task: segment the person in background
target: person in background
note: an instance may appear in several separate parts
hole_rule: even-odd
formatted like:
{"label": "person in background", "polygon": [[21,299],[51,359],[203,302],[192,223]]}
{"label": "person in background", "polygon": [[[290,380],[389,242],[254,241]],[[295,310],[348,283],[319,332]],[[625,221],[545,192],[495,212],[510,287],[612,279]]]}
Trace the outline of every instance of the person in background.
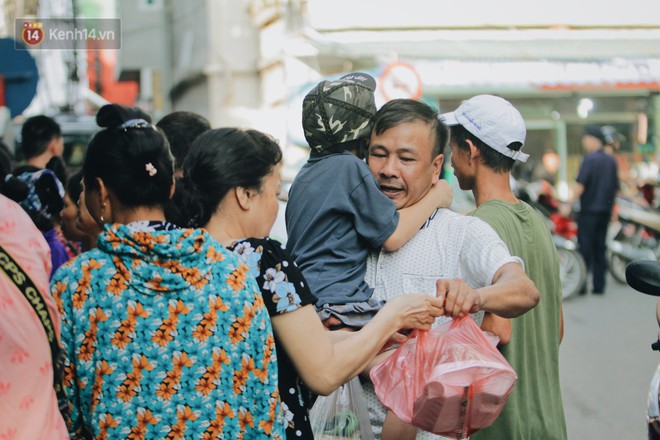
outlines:
{"label": "person in background", "polygon": [[441,119],[450,129],[451,164],[461,189],[473,192],[477,208],[470,215],[482,219],[492,227],[504,241],[512,255],[520,257],[525,265],[525,272],[534,283],[542,298],[537,306],[521,316],[509,319],[486,312],[481,328],[505,337],[498,347],[518,375],[518,380],[501,413],[492,425],[473,434],[472,440],[521,440],[532,439],[565,440],[567,436],[559,376],[559,347],[563,334],[562,289],[560,277],[559,258],[550,233],[544,221],[535,209],[515,196],[510,185],[512,169],[516,161],[526,161],[528,157],[522,150],[526,135],[525,123],[521,115],[508,101],[494,95],[478,95],[463,102],[455,111],[441,115]]}
{"label": "person in background", "polygon": [[[395,252],[372,252],[367,261],[366,281],[375,288],[374,295],[376,299],[389,301],[412,292],[424,292],[444,298],[443,316],[437,323],[470,313],[479,326],[486,311],[508,318],[519,316],[531,309],[539,302],[539,293],[534,284],[525,274],[521,259],[511,255],[506,245],[489,225],[478,218],[460,215],[448,209],[436,209],[412,239]],[[437,111],[423,102],[407,99],[395,99],[383,105],[377,112],[369,145],[368,164],[382,191],[399,209],[412,205],[427,193],[438,179],[448,138],[448,129],[438,118]],[[402,425],[398,418],[387,416],[370,382],[364,385],[373,431],[375,435],[400,440],[415,435],[415,429],[409,425]],[[390,350],[376,358],[362,374],[368,377],[369,369],[392,354]],[[418,430],[417,439],[438,438],[430,433]]]}
{"label": "person in background", "polygon": [[[58,123],[53,119],[44,115],[38,115],[28,118],[23,124],[21,130],[21,151],[23,156],[24,164],[17,167],[13,173],[17,176],[25,172],[34,172],[46,168],[57,167],[59,171],[63,171],[59,164],[53,161],[53,158],[61,157],[64,151],[64,146],[62,132]],[[65,181],[60,174],[57,176],[64,183]]]}
{"label": "person in background", "polygon": [[[571,201],[564,210],[565,212],[579,200],[580,206],[577,223],[578,227],[577,235],[579,250],[585,261],[587,268],[592,274],[592,293],[601,294],[605,293],[607,268],[606,251],[606,239],[608,227],[612,217],[612,213],[619,187],[618,166],[615,158],[604,150],[607,139],[601,128],[595,125],[586,126],[582,139],[582,145],[585,152],[576,181]],[[586,293],[588,283],[585,283],[582,293]]]}
{"label": "person in background", "polygon": [[164,133],[167,138],[170,145],[170,149],[175,159],[175,177],[181,177],[182,173],[182,163],[194,140],[202,133],[211,128],[209,121],[204,117],[196,113],[188,111],[175,111],[166,115],[156,124]]}
{"label": "person in background", "polygon": [[66,178],[66,171],[61,160],[64,148],[62,132],[58,123],[50,117],[43,115],[29,117],[24,123],[21,130],[21,149],[25,163],[14,168],[12,174],[22,181],[27,189],[27,193],[15,185],[11,185],[12,189],[5,193],[8,197],[17,202],[27,211],[35,224],[44,235],[51,249],[52,271],[51,276],[62,264],[70,259],[72,254],[68,248],[59,228],[59,213],[63,206],[64,191],[63,184]]}
{"label": "person in background", "polygon": [[344,76],[335,81],[321,81],[304,97],[302,126],[311,150],[309,159],[296,176],[291,186],[286,207],[287,249],[300,268],[317,300],[316,307],[321,319],[330,328],[360,328],[378,311],[383,302],[372,300],[373,287],[365,282],[366,259],[370,250],[382,247],[389,251],[397,249],[413,236],[434,209],[451,204],[451,189],[444,181],[435,186],[415,205],[399,211],[381,191],[363,160],[376,109],[374,96],[375,80],[365,73],[355,72]]}
{"label": "person in background", "polygon": [[13,168],[13,158],[7,145],[0,139],[0,169],[3,174],[0,177],[4,177],[5,175],[10,173]]}
{"label": "person in background", "polygon": [[272,138],[258,131],[233,128],[207,130],[195,141],[183,164],[184,178],[177,182],[175,205],[187,207],[179,212],[181,224],[192,222],[204,227],[211,235],[246,262],[257,280],[272,320],[278,355],[279,387],[287,423],[287,439],[313,439],[308,412],[313,398],[308,390],[325,395],[358,374],[392,336],[399,342],[406,339],[395,333],[402,328],[429,328],[435,317],[442,313],[440,299],[421,294],[397,299],[386,304],[367,325],[356,332],[326,331],[314,309],[315,295],[291,257],[280,243],[267,237],[278,211],[278,194],[281,188],[280,170],[282,158],[281,150]]}
{"label": "person in background", "polygon": [[75,227],[83,233],[90,237],[90,249],[96,247],[98,238],[103,231],[103,227],[94,220],[86,206],[85,197],[85,191],[84,184],[81,184],[81,191],[78,202],[77,216],[75,222]]}
{"label": "person in background", "polygon": [[100,231],[97,224],[92,221],[91,224],[95,230],[91,233],[89,233],[79,227],[77,219],[85,217],[90,218],[83,201],[82,207],[86,210],[81,214],[80,202],[82,190],[82,172],[80,171],[71,176],[67,184],[64,200],[64,207],[60,213],[60,223],[62,232],[67,241],[77,247],[77,254],[88,250],[96,246],[96,240]]}
{"label": "person in background", "polygon": [[[58,400],[54,388],[53,360],[45,328],[32,306],[18,286],[4,270],[0,270],[0,435],[15,440],[63,440],[69,438],[65,421],[58,407]],[[59,316],[55,303],[49,291],[49,277],[51,270],[50,250],[43,236],[20,205],[0,194],[0,246],[20,267],[31,280],[46,306],[48,315],[54,327],[55,337],[60,340]],[[17,185],[27,191],[21,181],[10,175],[11,165],[8,155],[0,154],[0,193],[4,193],[6,186]],[[3,255],[2,266],[9,269],[8,261]],[[9,175],[9,181],[4,180]]]}
{"label": "person in background", "polygon": [[32,172],[24,172],[14,177],[23,185],[24,189],[12,184],[12,191],[6,190],[5,194],[10,198],[20,204],[29,215],[33,222],[42,233],[51,250],[52,274],[62,265],[71,259],[72,255],[68,249],[65,241],[59,230],[59,214],[64,205],[64,188],[54,172],[48,169],[43,169]]}
{"label": "person in background", "polygon": [[91,216],[103,229],[96,248],[84,253],[57,271],[50,286],[62,317],[62,339],[70,358],[65,367],[65,387],[72,403],[70,434],[76,438],[86,433],[96,438],[218,438],[273,439],[284,438],[284,428],[277,385],[276,351],[268,313],[254,279],[248,275],[249,269],[202,229],[180,229],[166,221],[163,207],[174,191],[173,161],[165,135],[150,122],[150,117],[138,109],[112,104],[101,107],[96,116],[97,123],[102,129],[90,140],[83,167],[84,200]]}

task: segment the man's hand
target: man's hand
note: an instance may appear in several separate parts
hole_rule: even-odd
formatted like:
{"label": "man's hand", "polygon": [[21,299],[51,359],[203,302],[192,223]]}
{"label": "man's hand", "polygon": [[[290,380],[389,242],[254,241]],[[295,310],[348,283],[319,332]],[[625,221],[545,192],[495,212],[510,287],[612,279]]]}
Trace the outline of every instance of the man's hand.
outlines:
{"label": "man's hand", "polygon": [[434,184],[430,187],[429,193],[435,201],[437,208],[447,208],[451,205],[453,193],[453,190],[450,184],[444,179],[440,179]]}
{"label": "man's hand", "polygon": [[472,289],[467,283],[460,279],[438,279],[436,282],[436,293],[438,297],[444,299],[444,309],[443,313],[445,316],[460,317],[470,313],[474,313],[482,309],[482,301],[480,293],[476,290]]}

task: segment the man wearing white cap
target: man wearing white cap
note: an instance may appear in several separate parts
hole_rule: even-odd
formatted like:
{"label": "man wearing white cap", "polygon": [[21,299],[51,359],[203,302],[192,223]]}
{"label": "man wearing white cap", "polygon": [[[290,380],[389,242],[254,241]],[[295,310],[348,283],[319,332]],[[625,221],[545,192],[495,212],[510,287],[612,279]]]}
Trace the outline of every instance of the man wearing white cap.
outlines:
{"label": "man wearing white cap", "polygon": [[514,195],[510,187],[510,171],[516,161],[525,162],[529,156],[521,151],[527,131],[522,116],[507,100],[491,95],[478,95],[464,102],[453,112],[444,114],[440,117],[450,128],[451,163],[461,189],[472,190],[478,207],[471,215],[482,219],[492,226],[507,245],[510,252],[524,261],[526,273],[535,283],[541,295],[541,302],[533,309],[517,318],[507,319],[487,313],[482,324],[483,328],[504,336],[509,342],[498,347],[518,374],[518,380],[499,418],[489,427],[474,434],[471,439],[504,439],[508,440],[541,439],[547,440],[566,439],[567,435],[560,387],[558,353],[563,333],[562,298],[558,256],[547,227],[537,212]]}

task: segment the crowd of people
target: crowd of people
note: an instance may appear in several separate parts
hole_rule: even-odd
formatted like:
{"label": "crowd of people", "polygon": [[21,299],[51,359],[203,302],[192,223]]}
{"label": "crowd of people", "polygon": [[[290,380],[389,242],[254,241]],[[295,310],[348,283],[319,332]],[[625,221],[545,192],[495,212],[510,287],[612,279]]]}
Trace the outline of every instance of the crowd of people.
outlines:
{"label": "crowd of people", "polygon": [[[100,130],[90,139],[81,171],[68,177],[62,163],[62,134],[54,120],[42,115],[27,119],[21,130],[25,163],[14,167],[6,150],[2,150],[0,184],[0,369],[0,435],[15,439],[160,438],[312,439],[309,411],[319,395],[327,395],[356,376],[361,378],[374,436],[381,439],[440,438],[404,422],[380,403],[369,380],[369,371],[394,352],[391,348],[406,341],[411,329],[428,330],[452,318],[470,315],[478,325],[499,337],[499,349],[520,377],[502,413],[492,426],[473,435],[480,439],[567,439],[560,387],[558,353],[563,331],[558,257],[549,233],[538,214],[514,196],[508,182],[513,165],[528,158],[522,151],[526,132],[521,114],[505,99],[489,95],[475,96],[445,115],[419,100],[395,99],[376,109],[374,79],[360,72],[317,84],[304,99],[302,123],[311,156],[292,184],[286,210],[287,244],[267,237],[277,216],[282,149],[270,135],[250,128],[215,127],[195,112],[173,112],[156,123],[142,109],[108,103],[95,116]],[[466,216],[450,211],[451,188],[440,176],[448,151],[459,185],[474,193],[478,209]]]}

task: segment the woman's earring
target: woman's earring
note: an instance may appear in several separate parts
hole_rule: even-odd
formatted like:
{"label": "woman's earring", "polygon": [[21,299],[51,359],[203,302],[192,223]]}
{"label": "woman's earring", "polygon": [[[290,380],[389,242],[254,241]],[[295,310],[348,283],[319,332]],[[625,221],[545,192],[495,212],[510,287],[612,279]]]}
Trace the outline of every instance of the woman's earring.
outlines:
{"label": "woman's earring", "polygon": [[101,224],[102,224],[106,223],[104,222],[103,211],[104,211],[106,206],[105,201],[102,205],[102,211],[100,216],[100,220]]}

